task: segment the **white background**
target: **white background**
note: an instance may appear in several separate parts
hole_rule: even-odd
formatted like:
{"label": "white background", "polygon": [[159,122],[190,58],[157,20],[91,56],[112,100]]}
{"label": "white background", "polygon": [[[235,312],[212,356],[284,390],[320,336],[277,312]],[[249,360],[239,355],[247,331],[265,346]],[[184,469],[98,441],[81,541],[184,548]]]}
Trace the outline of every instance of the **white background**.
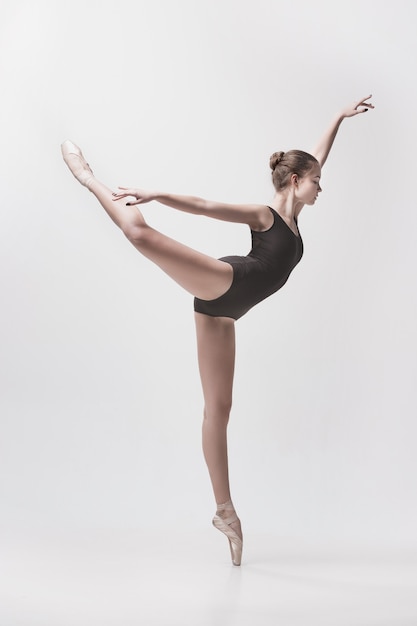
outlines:
{"label": "white background", "polygon": [[[324,542],[416,548],[416,288],[415,148],[416,144],[415,22],[413,1],[340,3],[327,1],[143,0],[52,2],[2,2],[0,26],[1,318],[1,384],[0,499],[2,528],[17,533],[62,529],[206,528],[215,507],[200,449],[202,401],[196,364],[192,298],[137,253],[108,218],[93,197],[72,178],[61,158],[60,143],[68,137],[80,145],[98,177],[112,187],[134,185],[228,201],[269,203],[273,194],[268,163],[271,152],[293,148],[311,150],[339,107],[372,92],[376,110],[344,122],[323,173],[323,193],[315,207],[305,207],[299,222],[305,245],[305,256],[284,289],[237,322],[237,365],[233,413],[229,434],[233,496],[247,531]],[[248,228],[189,216],[155,204],[145,207],[147,220],[165,233],[214,256],[247,253],[250,244]]]}

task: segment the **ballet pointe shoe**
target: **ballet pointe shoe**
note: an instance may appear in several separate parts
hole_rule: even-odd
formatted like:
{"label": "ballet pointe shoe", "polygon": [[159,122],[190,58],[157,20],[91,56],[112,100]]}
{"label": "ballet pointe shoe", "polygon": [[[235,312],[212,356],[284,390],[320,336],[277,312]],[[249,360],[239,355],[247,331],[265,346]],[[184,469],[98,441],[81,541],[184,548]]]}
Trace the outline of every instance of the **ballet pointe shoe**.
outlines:
{"label": "ballet pointe shoe", "polygon": [[[217,507],[217,512],[212,521],[214,527],[224,533],[228,539],[230,548],[233,565],[240,566],[242,557],[243,541],[230,525],[239,520],[234,509],[232,502],[230,501],[223,504],[219,504]],[[230,515],[223,517],[217,514],[223,511],[230,511]]]}
{"label": "ballet pointe shoe", "polygon": [[93,173],[89,165],[86,161],[79,147],[71,141],[67,140],[61,144],[61,149],[64,160],[73,175],[81,184],[90,189],[90,185],[94,178]]}

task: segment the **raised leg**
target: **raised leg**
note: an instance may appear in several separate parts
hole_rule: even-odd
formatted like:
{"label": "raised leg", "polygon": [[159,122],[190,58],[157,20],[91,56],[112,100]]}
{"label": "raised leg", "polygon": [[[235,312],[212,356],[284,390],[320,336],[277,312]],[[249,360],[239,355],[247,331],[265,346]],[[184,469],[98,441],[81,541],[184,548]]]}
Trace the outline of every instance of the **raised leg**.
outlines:
{"label": "raised leg", "polygon": [[108,214],[139,252],[156,264],[168,275],[191,294],[199,298],[208,300],[217,298],[228,290],[233,280],[233,270],[230,264],[218,260],[190,248],[166,236],[149,226],[136,206],[126,206],[125,200],[113,200],[112,191],[96,179],[78,147],[70,142],[65,142],[62,147],[64,158],[71,171],[77,179],[93,193]]}
{"label": "raised leg", "polygon": [[235,354],[235,337],[234,320],[228,318],[212,317],[195,313],[199,367],[205,404],[202,434],[203,434],[203,452],[207,464],[217,506],[216,516],[213,521],[214,525],[228,536],[232,553],[233,564],[239,565],[242,551],[242,535],[240,522],[236,515],[231,499],[228,465],[227,438],[227,429],[232,402]]}

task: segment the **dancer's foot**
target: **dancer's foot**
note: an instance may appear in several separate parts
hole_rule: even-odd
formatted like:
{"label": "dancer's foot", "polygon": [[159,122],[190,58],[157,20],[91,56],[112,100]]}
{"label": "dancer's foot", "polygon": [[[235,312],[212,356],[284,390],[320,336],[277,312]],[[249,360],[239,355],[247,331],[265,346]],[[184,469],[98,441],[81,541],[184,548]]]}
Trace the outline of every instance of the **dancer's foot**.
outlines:
{"label": "dancer's foot", "polygon": [[241,563],[243,543],[240,521],[236,514],[234,507],[231,501],[225,502],[227,503],[217,505],[217,512],[213,519],[213,525],[228,537],[233,565],[239,566]]}
{"label": "dancer's foot", "polygon": [[93,173],[89,165],[84,158],[80,149],[77,145],[67,139],[61,146],[61,149],[64,160],[75,178],[83,185],[90,189],[91,183],[94,179]]}

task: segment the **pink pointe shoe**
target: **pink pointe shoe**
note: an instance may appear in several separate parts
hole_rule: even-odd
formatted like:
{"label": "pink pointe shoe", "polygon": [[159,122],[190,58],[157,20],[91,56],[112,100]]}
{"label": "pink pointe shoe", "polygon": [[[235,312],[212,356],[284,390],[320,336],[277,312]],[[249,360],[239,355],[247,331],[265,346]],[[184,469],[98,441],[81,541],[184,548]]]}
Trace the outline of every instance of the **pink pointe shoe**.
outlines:
{"label": "pink pointe shoe", "polygon": [[79,147],[71,141],[67,140],[61,144],[61,149],[64,160],[74,177],[83,185],[89,189],[89,186],[94,179],[93,173],[89,165],[86,161]]}
{"label": "pink pointe shoe", "polygon": [[230,525],[239,520],[236,514],[235,510],[231,501],[217,505],[217,513],[222,511],[230,511],[230,515],[226,517],[221,517],[217,514],[214,517],[212,521],[213,525],[227,536],[229,543],[233,565],[240,566],[241,562],[243,545],[243,541]]}

